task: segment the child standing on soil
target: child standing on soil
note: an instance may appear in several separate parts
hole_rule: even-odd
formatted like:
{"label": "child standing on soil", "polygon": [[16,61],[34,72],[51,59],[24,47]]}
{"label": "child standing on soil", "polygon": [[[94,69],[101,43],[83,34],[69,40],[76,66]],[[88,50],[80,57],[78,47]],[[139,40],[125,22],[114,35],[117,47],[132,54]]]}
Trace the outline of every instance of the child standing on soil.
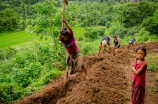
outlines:
{"label": "child standing on soil", "polygon": [[138,47],[136,51],[136,55],[137,57],[131,69],[133,71],[132,86],[132,102],[128,104],[144,104],[145,90],[145,86],[146,74],[146,70],[148,65],[144,58],[146,55],[146,49],[143,47]]}
{"label": "child standing on soil", "polygon": [[[81,52],[79,50],[76,44],[72,29],[71,28],[65,20],[65,18],[62,18],[62,20],[65,24],[67,28],[64,27],[60,29],[59,39],[65,47],[67,52],[66,58],[66,62],[67,66],[66,69],[66,77],[64,78],[68,78],[68,74],[71,75],[69,74],[74,74],[77,70],[81,68],[84,72],[87,78],[87,71],[83,61],[82,58]],[[68,27],[68,31],[67,29]]]}

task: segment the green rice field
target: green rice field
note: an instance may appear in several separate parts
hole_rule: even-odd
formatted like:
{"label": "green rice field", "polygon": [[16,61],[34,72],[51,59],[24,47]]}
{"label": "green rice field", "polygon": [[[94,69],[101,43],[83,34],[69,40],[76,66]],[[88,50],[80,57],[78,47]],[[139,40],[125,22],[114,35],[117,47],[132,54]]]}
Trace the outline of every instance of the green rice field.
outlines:
{"label": "green rice field", "polygon": [[[5,48],[10,47],[16,45],[18,45],[29,42],[33,40],[37,39],[37,37],[40,37],[32,33],[28,33],[23,31],[20,31],[16,32],[10,32],[0,33],[0,48]],[[81,37],[84,38],[84,35],[83,35],[85,31],[85,28],[84,27],[78,28],[80,27],[73,27],[72,30],[73,28],[74,35],[76,39],[79,39],[80,35],[81,32]]]}
{"label": "green rice field", "polygon": [[38,36],[31,33],[28,33],[23,31],[19,31],[17,32],[10,32],[0,33],[0,48],[4,48],[16,45],[22,44],[33,40],[37,38]]}

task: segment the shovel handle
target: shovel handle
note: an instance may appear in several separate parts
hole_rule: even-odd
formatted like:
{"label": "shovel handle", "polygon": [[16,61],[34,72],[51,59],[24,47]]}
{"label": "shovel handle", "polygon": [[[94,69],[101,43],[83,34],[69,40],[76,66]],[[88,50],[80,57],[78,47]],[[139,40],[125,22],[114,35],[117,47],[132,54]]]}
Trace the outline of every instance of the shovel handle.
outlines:
{"label": "shovel handle", "polygon": [[[64,18],[65,7],[65,3],[63,1],[63,9],[62,18]],[[64,26],[64,22],[62,20],[62,29]]]}

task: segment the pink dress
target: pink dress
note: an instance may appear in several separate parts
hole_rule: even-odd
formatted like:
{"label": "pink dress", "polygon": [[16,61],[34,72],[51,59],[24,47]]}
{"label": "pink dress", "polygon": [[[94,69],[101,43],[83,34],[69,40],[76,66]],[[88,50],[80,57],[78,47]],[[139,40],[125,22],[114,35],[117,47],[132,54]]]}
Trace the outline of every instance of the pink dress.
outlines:
{"label": "pink dress", "polygon": [[[133,72],[132,85],[132,104],[144,104],[145,90],[145,85],[146,75],[146,71],[147,67],[145,67],[139,75],[137,75],[134,73]],[[135,69],[138,70],[141,66],[145,64],[148,65],[147,62],[144,61],[144,62],[138,64],[137,61],[138,61],[136,58],[135,65]]]}

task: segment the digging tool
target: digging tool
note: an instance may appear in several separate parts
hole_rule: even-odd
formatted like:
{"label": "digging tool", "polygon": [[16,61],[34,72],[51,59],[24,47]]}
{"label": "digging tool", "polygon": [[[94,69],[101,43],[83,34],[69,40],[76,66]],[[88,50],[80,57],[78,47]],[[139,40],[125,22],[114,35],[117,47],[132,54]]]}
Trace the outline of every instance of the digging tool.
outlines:
{"label": "digging tool", "polygon": [[[63,10],[62,19],[64,16],[65,8],[65,4],[68,5],[68,1],[67,0],[63,0]],[[64,26],[64,22],[62,20],[62,29]]]}

